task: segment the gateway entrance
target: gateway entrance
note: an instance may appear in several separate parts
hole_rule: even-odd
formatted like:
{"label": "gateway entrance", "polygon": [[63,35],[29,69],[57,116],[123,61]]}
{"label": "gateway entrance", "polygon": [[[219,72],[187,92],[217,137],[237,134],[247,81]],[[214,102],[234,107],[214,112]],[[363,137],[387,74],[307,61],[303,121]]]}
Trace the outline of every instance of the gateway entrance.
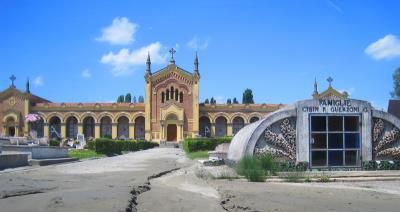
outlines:
{"label": "gateway entrance", "polygon": [[310,164],[312,168],[349,167],[359,167],[361,164],[360,155],[361,143],[360,128],[361,124],[359,115],[310,115]]}
{"label": "gateway entrance", "polygon": [[167,141],[177,141],[177,128],[176,124],[169,124],[167,127]]}

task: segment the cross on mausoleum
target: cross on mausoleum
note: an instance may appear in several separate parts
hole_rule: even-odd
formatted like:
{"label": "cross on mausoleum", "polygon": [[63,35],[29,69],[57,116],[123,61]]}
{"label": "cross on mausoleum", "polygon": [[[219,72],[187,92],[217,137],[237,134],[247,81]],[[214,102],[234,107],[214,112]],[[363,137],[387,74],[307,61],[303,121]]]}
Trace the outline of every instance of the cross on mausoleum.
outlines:
{"label": "cross on mausoleum", "polygon": [[17,78],[13,75],[12,74],[10,78],[9,78],[12,82],[11,86],[14,87],[15,87],[14,82],[16,79]]}
{"label": "cross on mausoleum", "polygon": [[333,78],[332,77],[328,77],[327,80],[329,83],[329,87],[331,87],[331,82],[332,84]]}

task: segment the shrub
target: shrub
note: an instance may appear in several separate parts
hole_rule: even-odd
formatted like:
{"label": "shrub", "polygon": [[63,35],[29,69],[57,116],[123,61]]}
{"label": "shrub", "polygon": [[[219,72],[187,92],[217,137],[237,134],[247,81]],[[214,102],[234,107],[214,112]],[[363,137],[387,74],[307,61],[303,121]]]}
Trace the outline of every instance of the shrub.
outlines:
{"label": "shrub", "polygon": [[94,148],[97,153],[100,153],[108,155],[117,154],[121,154],[122,151],[133,151],[144,150],[152,148],[159,145],[158,144],[154,142],[144,141],[122,140],[116,140],[104,138],[100,138],[95,140],[94,144]]}
{"label": "shrub", "polygon": [[400,170],[400,161],[398,160],[394,161],[383,160],[379,161],[363,161],[362,166],[363,170]]}
{"label": "shrub", "polygon": [[49,146],[54,146],[59,147],[60,145],[60,141],[55,139],[49,141]]}
{"label": "shrub", "polygon": [[262,168],[267,171],[270,175],[275,175],[276,173],[279,169],[278,164],[275,159],[273,155],[271,154],[264,154],[258,157],[259,161],[260,160]]}
{"label": "shrub", "polygon": [[217,138],[186,138],[183,143],[183,148],[185,152],[205,151],[207,150],[211,151],[214,150],[217,145],[224,143],[229,143],[232,139],[232,137],[221,137]]}
{"label": "shrub", "polygon": [[241,175],[245,176],[248,181],[253,182],[264,182],[265,180],[265,172],[262,166],[262,164],[261,160],[256,157],[250,156],[246,156],[240,160],[235,168],[238,174]]}

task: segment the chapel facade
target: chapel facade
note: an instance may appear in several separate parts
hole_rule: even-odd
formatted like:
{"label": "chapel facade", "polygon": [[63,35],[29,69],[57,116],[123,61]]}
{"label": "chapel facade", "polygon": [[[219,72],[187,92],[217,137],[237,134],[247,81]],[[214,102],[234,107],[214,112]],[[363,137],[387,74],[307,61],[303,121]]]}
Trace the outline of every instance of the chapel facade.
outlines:
{"label": "chapel facade", "polygon": [[[281,104],[205,104],[199,103],[199,88],[200,82],[199,61],[196,53],[194,64],[194,69],[191,73],[176,65],[174,57],[175,49],[170,49],[171,56],[168,66],[152,73],[151,66],[151,59],[149,54],[146,62],[145,81],[145,103],[55,103],[31,93],[29,87],[29,81],[27,81],[25,91],[18,90],[14,84],[15,76],[10,77],[12,83],[8,88],[0,93],[0,136],[8,136],[23,137],[32,136],[54,138],[65,138],[76,139],[78,134],[84,134],[86,138],[91,138],[109,137],[119,139],[126,139],[179,142],[188,137],[215,137],[232,136],[247,124],[258,121],[268,114],[285,106]],[[37,114],[41,118],[33,123],[27,123],[24,117],[29,114]]]}

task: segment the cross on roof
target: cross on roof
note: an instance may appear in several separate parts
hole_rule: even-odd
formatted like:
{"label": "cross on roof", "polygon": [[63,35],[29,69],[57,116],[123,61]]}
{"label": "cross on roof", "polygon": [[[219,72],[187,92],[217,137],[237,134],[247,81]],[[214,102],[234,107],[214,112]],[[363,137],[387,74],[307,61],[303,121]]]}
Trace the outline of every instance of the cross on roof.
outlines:
{"label": "cross on roof", "polygon": [[10,78],[8,79],[10,79],[12,83],[11,86],[14,87],[15,87],[14,82],[16,79],[16,77],[12,74]]}
{"label": "cross on roof", "polygon": [[175,63],[174,56],[174,55],[176,51],[174,48],[172,48],[168,51],[171,53],[170,63]]}
{"label": "cross on roof", "polygon": [[171,58],[175,58],[173,57],[176,52],[177,51],[173,48],[172,47],[169,51],[171,54]]}
{"label": "cross on roof", "polygon": [[332,77],[328,77],[327,80],[329,83],[329,87],[331,87],[331,83],[333,82],[333,78]]}

